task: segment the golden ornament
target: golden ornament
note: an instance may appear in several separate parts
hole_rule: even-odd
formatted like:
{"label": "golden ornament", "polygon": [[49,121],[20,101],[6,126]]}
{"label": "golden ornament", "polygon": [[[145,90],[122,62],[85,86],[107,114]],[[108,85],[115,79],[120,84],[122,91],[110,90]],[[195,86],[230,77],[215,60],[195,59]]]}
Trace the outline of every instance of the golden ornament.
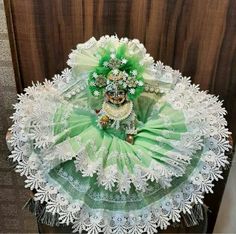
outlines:
{"label": "golden ornament", "polygon": [[107,115],[103,115],[100,119],[100,123],[102,126],[107,125],[109,121],[109,117]]}
{"label": "golden ornament", "polygon": [[103,112],[111,119],[114,120],[123,120],[127,118],[131,113],[133,108],[133,103],[130,101],[128,101],[120,106],[116,106],[111,104],[107,102],[104,102],[102,108]]}

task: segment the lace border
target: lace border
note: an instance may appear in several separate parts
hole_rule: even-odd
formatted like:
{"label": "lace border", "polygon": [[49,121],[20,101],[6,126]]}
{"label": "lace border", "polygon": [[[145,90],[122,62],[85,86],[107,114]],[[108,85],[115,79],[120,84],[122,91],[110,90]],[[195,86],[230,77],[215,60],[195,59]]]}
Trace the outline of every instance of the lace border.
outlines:
{"label": "lace border", "polygon": [[[27,137],[24,133],[27,129],[27,118],[22,118],[22,113],[27,111],[22,103],[32,104],[32,100],[29,96],[38,91],[42,92],[42,97],[44,96],[43,91],[49,89],[53,96],[56,98],[54,84],[47,81],[44,86],[39,84],[27,89],[27,93],[19,96],[20,103],[15,106],[16,111],[12,118],[14,122],[11,129],[13,136],[10,141],[14,149],[9,157],[18,163],[16,171],[26,176],[25,184],[25,188],[36,189],[35,200],[39,200],[42,203],[47,201],[46,210],[53,215],[58,214],[60,223],[68,224],[73,223],[73,232],[81,232],[83,229],[89,233],[97,233],[101,232],[110,233],[155,233],[157,228],[166,229],[171,222],[178,222],[180,219],[180,213],[191,213],[192,204],[202,203],[204,193],[213,193],[213,180],[222,179],[222,168],[228,163],[227,156],[223,153],[230,148],[229,142],[226,140],[229,134],[228,130],[225,128],[226,122],[223,116],[226,112],[217,98],[204,92],[200,92],[197,86],[191,85],[189,79],[185,78],[180,78],[173,91],[166,95],[166,99],[177,109],[182,109],[185,113],[186,119],[190,120],[188,127],[194,131],[200,131],[204,137],[203,144],[203,151],[201,160],[188,179],[172,193],[167,195],[160,200],[140,210],[125,212],[114,212],[106,210],[95,210],[89,208],[81,201],[74,202],[60,192],[60,187],[51,181],[38,169],[40,165],[40,161],[37,162],[36,158],[29,158],[28,154],[33,146],[25,144],[27,141]],[[44,147],[47,143],[37,135],[37,132],[31,133],[40,144],[38,147]],[[36,110],[30,110],[35,112],[35,122],[39,117],[40,113],[48,121],[51,116],[46,116]],[[187,137],[185,143],[191,145],[198,144]],[[199,121],[203,124],[205,120],[209,126],[204,126],[200,128]],[[50,99],[50,108],[53,108],[53,104]],[[196,110],[198,111],[198,115],[192,114]],[[194,104],[190,101],[195,99]]]}

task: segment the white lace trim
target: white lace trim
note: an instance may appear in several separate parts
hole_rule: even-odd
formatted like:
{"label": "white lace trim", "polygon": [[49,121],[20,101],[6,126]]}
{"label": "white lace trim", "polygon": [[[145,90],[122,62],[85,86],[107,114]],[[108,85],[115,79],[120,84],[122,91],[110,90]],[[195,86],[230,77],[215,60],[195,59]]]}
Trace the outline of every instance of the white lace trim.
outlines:
{"label": "white lace trim", "polygon": [[68,225],[71,223],[73,224],[74,232],[85,230],[91,233],[107,232],[108,233],[117,233],[118,229],[122,233],[132,233],[133,228],[137,231],[133,233],[142,233],[148,230],[151,233],[155,233],[157,228],[166,229],[171,221],[176,222],[180,221],[180,212],[186,213],[191,213],[191,210],[193,203],[202,203],[203,193],[213,192],[212,189],[214,180],[222,179],[221,175],[222,171],[220,166],[225,166],[226,162],[226,156],[218,155],[212,151],[208,151],[203,156],[199,165],[194,171],[188,180],[174,193],[166,195],[162,200],[158,201],[143,209],[137,211],[123,212],[115,212],[100,210],[93,210],[89,208],[81,202],[72,202],[65,196],[59,193],[59,187],[49,182],[28,162],[20,161],[16,171],[27,176],[26,187],[37,190],[34,199],[47,202],[46,209],[49,212],[53,214],[59,214],[59,221]]}
{"label": "white lace trim", "polygon": [[[82,172],[83,176],[88,176],[92,177],[94,174],[98,174],[98,183],[106,189],[111,190],[114,186],[121,192],[129,193],[131,187],[131,183],[140,191],[145,191],[149,181],[155,181],[160,184],[163,188],[170,187],[173,177],[178,177],[183,175],[186,167],[190,161],[192,154],[201,147],[201,141],[194,141],[196,137],[195,134],[184,133],[179,141],[167,141],[168,144],[172,144],[174,150],[168,152],[165,156],[166,160],[162,163],[152,160],[150,165],[146,167],[135,165],[134,170],[132,173],[125,168],[124,174],[120,172],[116,165],[109,166],[104,169],[101,164],[103,164],[101,154],[106,153],[106,148],[102,147],[98,149],[93,149],[95,156],[95,160],[90,160],[87,154],[88,149],[86,147],[96,145],[90,141],[83,143],[80,141],[80,150],[75,153],[67,141],[54,145],[55,141],[57,140],[53,134],[54,123],[53,120],[54,115],[60,103],[65,104],[70,107],[67,113],[63,112],[63,118],[66,120],[73,106],[60,95],[63,93],[65,97],[71,99],[76,93],[70,86],[71,80],[73,81],[71,70],[65,69],[61,75],[56,75],[53,82],[46,81],[44,85],[38,84],[26,89],[24,95],[19,96],[20,102],[14,106],[16,110],[13,116],[14,123],[12,127],[13,136],[12,141],[14,143],[16,139],[21,140],[25,142],[29,139],[35,140],[33,147],[41,150],[42,160],[41,167],[44,172],[49,172],[49,170],[62,162],[75,158],[75,167]],[[116,152],[109,152],[108,158],[118,158],[129,159],[130,155],[126,153]],[[23,152],[17,146],[13,151],[10,157],[14,160],[22,157]],[[135,154],[139,158],[146,157],[141,150]],[[155,151],[159,147],[154,145],[151,149]],[[86,107],[80,106],[88,111],[93,111]],[[161,144],[160,140],[157,136],[157,141]],[[190,142],[186,143],[186,136]],[[164,133],[167,138],[168,131]],[[163,118],[168,120],[168,115]],[[47,126],[51,123],[51,128]],[[30,125],[31,121],[35,124]],[[29,149],[25,154],[29,153]]]}
{"label": "white lace trim", "polygon": [[[59,186],[50,182],[43,172],[45,164],[42,164],[43,159],[37,157],[31,153],[33,147],[41,149],[48,147],[51,141],[50,135],[43,136],[39,133],[46,130],[37,127],[30,133],[28,127],[29,121],[36,122],[43,119],[48,123],[51,119],[51,109],[55,108],[53,100],[60,98],[54,84],[47,81],[43,86],[39,84],[27,89],[27,93],[19,96],[20,102],[15,105],[16,112],[12,116],[14,123],[11,129],[13,136],[11,139],[11,144],[14,148],[11,155],[9,157],[18,162],[16,169],[21,175],[25,175],[27,179],[25,181],[27,188],[36,189],[35,199],[42,202],[47,201],[46,209],[53,214],[59,214],[59,219],[61,223],[69,224],[72,223],[74,232],[85,230],[89,233],[97,233],[101,232],[110,233],[143,233],[141,232],[155,233],[157,228],[166,229],[171,221],[178,222],[180,218],[180,213],[191,213],[191,208],[194,203],[202,203],[204,193],[212,193],[213,181],[222,178],[222,169],[228,162],[224,152],[230,148],[227,138],[229,133],[225,127],[226,122],[223,116],[226,112],[217,98],[204,92],[200,92],[196,85],[191,85],[189,79],[181,78],[174,89],[170,93],[166,95],[166,99],[176,108],[184,111],[186,119],[189,120],[188,127],[191,132],[197,132],[203,138],[202,155],[200,161],[186,182],[179,186],[175,192],[167,195],[160,200],[142,209],[135,211],[123,212],[91,209],[81,202],[72,201],[67,197],[59,192],[60,188]],[[199,138],[196,138],[196,142],[187,137],[184,141],[184,145],[198,145]],[[51,105],[40,106],[34,104],[42,98]],[[35,145],[27,145],[28,137],[35,139]],[[179,148],[180,154],[185,150]],[[190,152],[185,152],[187,156]]]}
{"label": "white lace trim", "polygon": [[[130,211],[129,213],[92,210],[85,206],[82,202],[74,203],[58,192],[59,188],[47,181],[37,169],[37,162],[27,158],[27,147],[22,140],[16,140],[12,142],[15,146],[15,157],[12,156],[13,160],[18,161],[18,165],[16,171],[27,177],[26,181],[26,187],[38,190],[34,198],[42,202],[46,201],[47,205],[46,209],[53,214],[58,213],[60,222],[67,224],[73,223],[74,232],[85,230],[91,233],[97,233],[101,232],[112,233],[140,233],[144,232],[155,233],[157,228],[165,229],[169,225],[171,221],[178,222],[180,218],[180,212],[187,213],[191,213],[192,203],[202,203],[203,193],[212,192],[213,181],[222,178],[222,171],[221,167],[228,163],[227,158],[223,152],[229,148],[228,142],[224,138],[220,138],[220,144],[213,135],[207,139],[204,149],[205,152],[202,157],[198,167],[194,171],[188,180],[175,192],[166,196],[162,200],[136,212]],[[15,132],[18,130],[14,128]]]}
{"label": "white lace trim", "polygon": [[[165,141],[167,143],[173,146],[175,151],[168,152],[168,168],[163,167],[161,164],[153,163],[147,169],[136,167],[133,175],[126,171],[121,175],[114,166],[109,167],[103,170],[101,161],[92,162],[86,157],[81,154],[77,157],[75,162],[77,169],[81,171],[84,176],[93,176],[94,173],[98,174],[98,182],[106,188],[111,190],[117,183],[120,192],[129,192],[130,184],[133,183],[137,190],[145,191],[148,180],[159,182],[164,187],[169,187],[173,176],[179,176],[183,175],[185,168],[191,159],[192,155],[202,148],[204,144],[214,141],[214,144],[219,146],[220,150],[224,152],[228,146],[228,142],[225,138],[230,134],[227,128],[225,128],[226,122],[223,116],[226,113],[224,108],[221,107],[222,103],[215,97],[204,92],[199,92],[197,85],[191,85],[188,78],[181,78],[174,89],[169,92],[165,98],[173,107],[184,112],[187,126],[188,128],[188,132],[183,134],[180,141],[172,142],[169,139]],[[119,152],[113,152],[115,157],[127,157],[127,155],[123,155]],[[159,142],[165,143],[164,139],[157,137],[157,141]],[[168,121],[168,116],[162,116],[162,117]],[[214,153],[220,153],[219,149]]]}
{"label": "white lace trim", "polygon": [[[86,146],[92,146],[96,144],[92,141],[89,141],[85,144],[81,144],[80,150],[77,154],[74,162],[77,170],[81,172],[83,176],[88,176],[93,177],[94,173],[98,175],[98,184],[102,185],[106,190],[112,190],[115,186],[121,194],[123,192],[129,193],[130,188],[132,183],[138,191],[145,191],[148,185],[148,181],[155,181],[165,188],[171,186],[170,182],[171,182],[173,176],[179,177],[179,176],[183,175],[186,166],[189,162],[190,159],[189,156],[182,156],[176,152],[167,152],[170,159],[165,161],[168,165],[161,164],[153,160],[151,161],[150,165],[146,168],[137,164],[134,166],[134,170],[131,174],[125,167],[123,174],[118,170],[117,165],[113,165],[103,168],[103,158],[98,156],[108,152],[106,148],[102,147],[98,150],[94,149],[95,159],[94,161],[90,160],[87,155],[87,151]],[[112,158],[116,159],[118,158],[129,159],[130,156],[129,153],[122,153],[117,151],[113,151],[108,154],[107,158],[111,159]],[[139,158],[146,157],[142,151],[138,151],[140,152],[136,152]],[[183,143],[180,140],[179,144]],[[79,138],[77,141],[79,142]]]}

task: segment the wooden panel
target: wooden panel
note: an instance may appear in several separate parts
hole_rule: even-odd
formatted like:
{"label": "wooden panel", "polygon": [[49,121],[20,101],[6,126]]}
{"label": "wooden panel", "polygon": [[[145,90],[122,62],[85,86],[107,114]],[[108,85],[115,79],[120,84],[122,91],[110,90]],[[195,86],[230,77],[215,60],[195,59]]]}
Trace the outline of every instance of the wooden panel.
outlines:
{"label": "wooden panel", "polygon": [[[229,113],[227,117],[230,129],[235,135],[236,131],[236,123],[234,119],[236,112],[236,1],[232,0],[132,0],[12,0],[5,0],[12,51],[16,74],[16,79],[19,92],[33,81],[43,81],[45,77],[50,78],[66,67],[66,61],[69,53],[79,42],[83,42],[93,36],[97,38],[105,34],[116,34],[120,37],[125,36],[131,38],[137,38],[144,43],[149,53],[156,59],[179,70],[186,76],[191,76],[193,81],[200,84],[201,89],[205,89],[225,100],[224,104]],[[218,209],[224,186],[225,180],[220,186],[216,187],[218,198],[215,207],[214,214]],[[216,216],[214,216],[210,225],[210,232],[212,230]]]}

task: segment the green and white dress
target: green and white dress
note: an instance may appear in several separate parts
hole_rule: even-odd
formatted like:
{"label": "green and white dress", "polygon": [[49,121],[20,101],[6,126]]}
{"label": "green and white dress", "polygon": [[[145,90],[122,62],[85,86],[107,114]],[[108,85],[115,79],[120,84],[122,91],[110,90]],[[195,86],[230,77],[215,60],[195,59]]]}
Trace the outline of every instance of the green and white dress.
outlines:
{"label": "green and white dress", "polygon": [[[119,39],[115,36],[105,36],[97,40],[93,38],[83,44],[78,44],[69,56],[68,66],[60,75],[56,75],[51,82],[47,80],[42,84],[37,83],[25,89],[24,94],[19,95],[19,102],[14,105],[13,124],[11,128],[12,135],[10,142],[13,148],[10,157],[17,163],[16,171],[26,178],[25,187],[35,191],[34,200],[47,205],[42,216],[53,224],[60,223],[73,226],[73,232],[86,232],[96,234],[100,232],[109,233],[155,233],[159,229],[165,229],[174,222],[179,222],[182,215],[190,214],[194,204],[203,204],[204,193],[213,193],[213,181],[222,178],[222,170],[228,162],[225,153],[230,147],[228,140],[229,132],[226,127],[227,123],[223,116],[227,113],[218,98],[199,90],[198,86],[190,83],[190,78],[182,77],[179,72],[159,62],[155,63],[138,40]],[[126,141],[126,132],[115,119],[116,126],[101,127],[98,120],[99,116],[98,112],[104,108],[104,91],[109,82],[97,84],[97,76],[107,77],[112,71],[115,75],[117,70],[125,72],[137,80],[134,87],[128,88],[122,83],[127,92],[127,96],[132,108],[126,117],[133,113],[135,117],[135,130],[133,136],[133,145]]]}

